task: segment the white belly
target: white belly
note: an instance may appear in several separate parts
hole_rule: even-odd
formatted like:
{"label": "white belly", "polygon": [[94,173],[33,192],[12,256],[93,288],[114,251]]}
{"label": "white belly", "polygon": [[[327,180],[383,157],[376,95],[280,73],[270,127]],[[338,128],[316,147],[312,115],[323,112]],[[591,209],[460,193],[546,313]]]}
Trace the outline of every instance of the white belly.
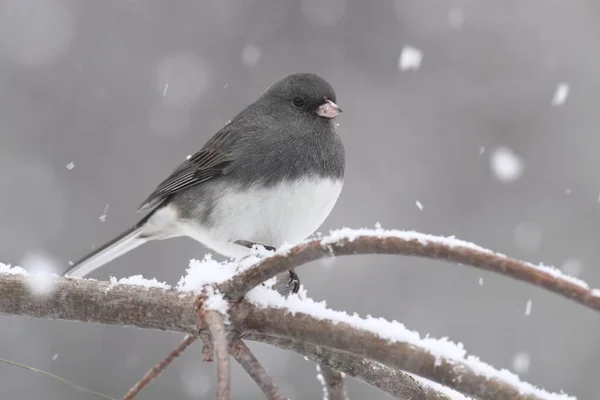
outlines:
{"label": "white belly", "polygon": [[184,234],[201,242],[211,249],[228,257],[237,257],[247,254],[249,250],[241,246],[231,243],[238,239],[278,247],[285,243],[292,244],[301,241],[315,232],[333,209],[341,191],[343,182],[338,180],[312,178],[304,180],[288,182],[271,188],[249,188],[242,192],[223,186],[221,200],[213,211],[212,220],[216,222],[211,228],[199,226],[195,224],[184,227]]}

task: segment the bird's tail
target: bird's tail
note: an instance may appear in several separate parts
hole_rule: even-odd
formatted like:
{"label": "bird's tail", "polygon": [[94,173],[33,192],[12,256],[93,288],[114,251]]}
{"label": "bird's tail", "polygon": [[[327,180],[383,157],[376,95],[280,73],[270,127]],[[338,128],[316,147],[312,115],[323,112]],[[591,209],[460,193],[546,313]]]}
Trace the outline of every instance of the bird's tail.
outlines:
{"label": "bird's tail", "polygon": [[146,242],[151,239],[142,236],[142,224],[136,224],[131,228],[99,248],[93,251],[72,265],[63,275],[74,277],[84,277],[105,264],[126,253]]}

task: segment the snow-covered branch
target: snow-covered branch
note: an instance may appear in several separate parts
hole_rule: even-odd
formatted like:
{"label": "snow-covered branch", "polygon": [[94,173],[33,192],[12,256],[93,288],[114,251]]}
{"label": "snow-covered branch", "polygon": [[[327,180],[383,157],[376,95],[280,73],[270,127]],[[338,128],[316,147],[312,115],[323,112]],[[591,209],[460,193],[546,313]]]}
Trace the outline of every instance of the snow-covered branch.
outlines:
{"label": "snow-covered branch", "polygon": [[313,240],[273,253],[252,255],[238,262],[219,263],[208,257],[201,261],[193,260],[187,274],[175,287],[137,277],[108,282],[52,277],[50,289],[41,294],[32,289],[31,282],[37,278],[17,268],[10,268],[0,265],[0,313],[7,314],[110,324],[174,331],[195,335],[209,331],[220,338],[214,345],[221,368],[222,398],[226,398],[228,370],[224,355],[227,350],[227,335],[269,343],[304,355],[374,386],[392,395],[412,399],[447,399],[445,395],[418,381],[402,371],[436,382],[466,395],[486,399],[575,399],[567,395],[550,393],[523,382],[515,375],[507,371],[498,371],[474,357],[468,356],[462,346],[443,339],[422,338],[399,323],[371,317],[364,318],[328,309],[322,304],[305,297],[305,292],[285,298],[260,283],[288,270],[317,259],[339,255],[378,253],[413,255],[467,264],[504,274],[546,288],[594,309],[599,309],[600,300],[585,283],[569,277],[550,267],[537,266],[509,258],[461,241],[408,232],[378,230],[341,230],[324,239]]}
{"label": "snow-covered branch", "polygon": [[233,300],[241,299],[248,290],[282,272],[313,261],[325,258],[361,254],[383,254],[415,256],[462,264],[497,273],[546,289],[600,312],[600,289],[591,289],[586,282],[565,274],[558,269],[550,266],[538,265],[514,259],[453,237],[442,237],[408,231],[373,229],[352,229],[347,228],[331,232],[331,236],[307,241],[302,244],[280,250],[273,255],[264,259],[254,268],[246,270],[218,287]]}

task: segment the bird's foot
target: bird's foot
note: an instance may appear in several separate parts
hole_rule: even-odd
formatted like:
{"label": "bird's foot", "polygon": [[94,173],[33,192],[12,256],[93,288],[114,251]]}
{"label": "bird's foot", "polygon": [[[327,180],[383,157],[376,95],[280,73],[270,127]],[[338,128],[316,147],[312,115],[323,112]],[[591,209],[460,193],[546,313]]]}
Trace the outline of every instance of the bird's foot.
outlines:
{"label": "bird's foot", "polygon": [[275,251],[276,249],[275,247],[266,245],[260,243],[244,240],[235,240],[234,243],[250,249],[252,249],[253,246],[258,245],[264,247],[266,250],[271,251]]}
{"label": "bird's foot", "polygon": [[[283,281],[283,273],[277,276],[277,282],[273,288],[283,295],[294,294],[298,292],[300,287],[300,280],[298,275],[292,270],[287,271],[288,277],[287,281]],[[250,241],[242,240],[235,240],[234,243],[250,249],[254,246],[257,245],[263,246],[266,250],[270,251],[274,251],[277,249],[275,247],[262,244]]]}

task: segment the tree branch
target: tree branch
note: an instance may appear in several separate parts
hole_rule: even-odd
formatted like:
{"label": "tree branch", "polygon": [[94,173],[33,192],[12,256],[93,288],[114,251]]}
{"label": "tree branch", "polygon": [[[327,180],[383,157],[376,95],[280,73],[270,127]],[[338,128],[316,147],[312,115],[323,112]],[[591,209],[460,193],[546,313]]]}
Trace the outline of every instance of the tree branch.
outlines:
{"label": "tree branch", "polygon": [[327,365],[374,387],[399,399],[422,400],[451,400],[449,397],[419,382],[409,375],[400,371],[396,371],[386,366],[371,360],[349,353],[302,341],[294,341],[289,339],[261,334],[247,334],[246,339],[270,344],[281,349],[295,352],[323,365]]}
{"label": "tree branch", "polygon": [[538,266],[501,255],[467,242],[451,238],[445,238],[411,232],[379,230],[343,230],[327,238],[311,240],[286,250],[282,250],[264,259],[253,268],[244,271],[218,286],[221,292],[226,294],[230,299],[236,301],[240,299],[252,288],[280,273],[313,261],[325,258],[358,254],[390,254],[423,257],[463,264],[490,271],[541,287],[600,312],[600,291],[595,291],[582,281],[565,275],[560,271],[550,267]]}
{"label": "tree branch", "polygon": [[221,314],[214,310],[208,310],[203,313],[200,308],[198,312],[199,325],[202,325],[202,317],[207,322],[210,331],[215,351],[217,362],[217,400],[230,400],[230,376],[229,353],[229,344],[226,331]]}
{"label": "tree branch", "polygon": [[127,393],[123,398],[123,400],[131,400],[153,380],[161,373],[189,346],[197,339],[195,336],[187,335],[178,345],[178,346],[169,353],[166,358],[149,370]]}
{"label": "tree branch", "polygon": [[230,353],[258,385],[268,400],[287,400],[287,398],[282,395],[278,388],[274,383],[271,377],[251,351],[240,339],[234,339],[230,345]]}
{"label": "tree branch", "polygon": [[[379,326],[385,323],[383,329],[376,331],[369,331],[370,321],[353,317],[351,324],[331,310],[316,310],[318,316],[309,315],[302,311],[304,306],[313,311],[316,306],[308,300],[302,301],[293,295],[286,301],[276,292],[263,288],[258,288],[252,293],[266,296],[268,304],[272,300],[278,308],[258,306],[245,301],[230,305],[228,318],[232,329],[242,335],[249,333],[284,338],[295,342],[302,341],[368,358],[396,370],[403,370],[442,384],[465,394],[491,400],[520,400],[559,398],[524,385],[515,386],[516,376],[510,383],[493,376],[487,377],[473,368],[491,368],[478,361],[462,357],[448,358],[425,346],[426,341],[414,341],[415,332],[406,331],[401,324],[378,321]],[[206,321],[196,319],[195,294],[177,291],[122,284],[115,285],[104,282],[67,278],[55,278],[55,289],[46,296],[38,296],[30,292],[26,276],[0,274],[0,313],[69,320],[133,326],[197,334],[199,329],[207,329]],[[344,372],[352,366],[329,365]],[[379,336],[383,330],[393,336],[386,338]],[[370,385],[379,386],[371,380]],[[277,298],[269,300],[272,294]]]}
{"label": "tree branch", "polygon": [[346,400],[347,398],[344,386],[343,376],[340,372],[335,370],[324,364],[317,364],[318,379],[320,380],[322,385],[323,385],[324,393],[326,393],[326,400]]}
{"label": "tree branch", "polygon": [[[499,372],[496,377],[484,375],[480,371],[489,366],[477,360],[445,357],[439,354],[434,354],[431,349],[423,347],[411,340],[402,341],[398,339],[402,334],[394,338],[383,338],[372,331],[360,329],[339,320],[335,320],[319,318],[293,310],[269,308],[259,308],[245,302],[234,305],[235,311],[231,310],[232,322],[243,332],[260,333],[272,336],[304,341],[337,350],[344,351],[376,361],[393,369],[405,371],[439,383],[466,395],[483,399],[506,400],[528,400],[550,398],[546,396],[547,392],[537,391],[531,386],[524,394],[523,388],[501,379]],[[394,329],[391,323],[388,329]]]}

